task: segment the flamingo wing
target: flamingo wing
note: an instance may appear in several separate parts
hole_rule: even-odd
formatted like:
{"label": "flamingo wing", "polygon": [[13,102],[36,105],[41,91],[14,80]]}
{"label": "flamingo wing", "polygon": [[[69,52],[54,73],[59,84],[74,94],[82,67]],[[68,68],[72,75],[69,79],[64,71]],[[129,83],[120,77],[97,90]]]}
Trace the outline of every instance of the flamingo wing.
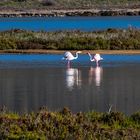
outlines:
{"label": "flamingo wing", "polygon": [[64,53],[64,58],[67,60],[73,60],[74,58],[75,57],[71,54],[72,53],[68,51]]}
{"label": "flamingo wing", "polygon": [[97,61],[101,60],[101,58],[100,54],[95,54],[94,57],[95,60]]}

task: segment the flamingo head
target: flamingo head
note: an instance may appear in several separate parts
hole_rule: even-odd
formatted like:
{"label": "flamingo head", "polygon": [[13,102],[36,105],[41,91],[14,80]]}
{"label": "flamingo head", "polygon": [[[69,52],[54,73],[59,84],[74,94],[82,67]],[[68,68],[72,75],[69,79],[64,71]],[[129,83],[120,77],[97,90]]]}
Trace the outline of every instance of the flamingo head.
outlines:
{"label": "flamingo head", "polygon": [[77,51],[77,53],[82,53],[82,51]]}
{"label": "flamingo head", "polygon": [[87,53],[91,58],[91,55],[88,51]]}

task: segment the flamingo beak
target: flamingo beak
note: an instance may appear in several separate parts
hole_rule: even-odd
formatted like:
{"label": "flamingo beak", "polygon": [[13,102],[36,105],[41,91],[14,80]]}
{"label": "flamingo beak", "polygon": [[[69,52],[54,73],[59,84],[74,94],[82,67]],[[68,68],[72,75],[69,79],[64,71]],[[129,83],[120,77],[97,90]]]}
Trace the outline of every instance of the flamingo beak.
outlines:
{"label": "flamingo beak", "polygon": [[77,53],[82,53],[82,51],[78,51]]}

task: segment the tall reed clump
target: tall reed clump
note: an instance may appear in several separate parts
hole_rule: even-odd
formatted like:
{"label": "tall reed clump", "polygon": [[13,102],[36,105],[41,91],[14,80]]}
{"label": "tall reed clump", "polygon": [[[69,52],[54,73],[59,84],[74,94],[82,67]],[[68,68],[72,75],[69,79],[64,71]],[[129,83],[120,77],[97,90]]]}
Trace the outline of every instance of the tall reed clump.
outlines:
{"label": "tall reed clump", "polygon": [[29,49],[45,49],[66,50],[139,50],[140,48],[140,30],[136,29],[128,29],[122,30],[114,29],[110,29],[102,31],[87,32],[77,31],[66,31],[48,32],[42,31],[38,32],[30,31],[16,29],[14,30],[7,31],[3,32],[0,32],[0,48],[1,50],[14,49],[22,50]]}
{"label": "tall reed clump", "polygon": [[140,139],[140,133],[139,135],[140,127],[140,123],[139,119],[140,117],[139,112],[132,115],[128,117],[121,113],[117,112],[103,113],[95,112],[93,111],[84,113],[80,112],[76,113],[72,113],[68,108],[64,108],[63,110],[55,112],[47,111],[49,110],[45,108],[41,108],[38,112],[34,112],[26,114],[21,115],[14,113],[2,110],[0,113],[0,139],[39,139],[43,140],[58,139],[66,140],[73,139],[105,139],[103,140],[112,139]]}

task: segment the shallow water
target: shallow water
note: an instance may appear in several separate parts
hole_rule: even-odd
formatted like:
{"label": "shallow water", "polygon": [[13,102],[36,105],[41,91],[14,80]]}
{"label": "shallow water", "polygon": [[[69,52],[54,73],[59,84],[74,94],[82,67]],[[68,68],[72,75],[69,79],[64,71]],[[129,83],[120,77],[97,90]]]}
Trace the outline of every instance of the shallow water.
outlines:
{"label": "shallow water", "polygon": [[74,112],[84,111],[84,112],[93,110],[101,112],[105,112],[109,110],[111,105],[113,111],[119,111],[123,112],[128,115],[139,110],[140,108],[140,85],[139,87],[140,79],[140,55],[101,55],[105,59],[101,62],[99,67],[96,67],[95,63],[89,61],[89,56],[80,54],[77,60],[72,61],[70,68],[67,67],[66,61],[62,60],[63,55],[25,55],[21,54],[17,55],[11,54],[4,54],[0,56],[0,106],[5,106],[9,109],[20,113],[36,111],[42,106],[47,106],[51,110],[57,110],[61,109],[66,106],[70,108]]}
{"label": "shallow water", "polygon": [[102,17],[104,16],[94,17],[80,17],[76,16],[78,17],[34,17],[20,18],[14,17],[16,18],[0,18],[0,31],[18,28],[18,29],[22,29],[38,31],[42,30],[49,31],[68,30],[77,30],[88,31],[105,29],[110,28],[118,28],[125,29],[131,26],[136,28],[140,28],[140,16],[108,16]]}

